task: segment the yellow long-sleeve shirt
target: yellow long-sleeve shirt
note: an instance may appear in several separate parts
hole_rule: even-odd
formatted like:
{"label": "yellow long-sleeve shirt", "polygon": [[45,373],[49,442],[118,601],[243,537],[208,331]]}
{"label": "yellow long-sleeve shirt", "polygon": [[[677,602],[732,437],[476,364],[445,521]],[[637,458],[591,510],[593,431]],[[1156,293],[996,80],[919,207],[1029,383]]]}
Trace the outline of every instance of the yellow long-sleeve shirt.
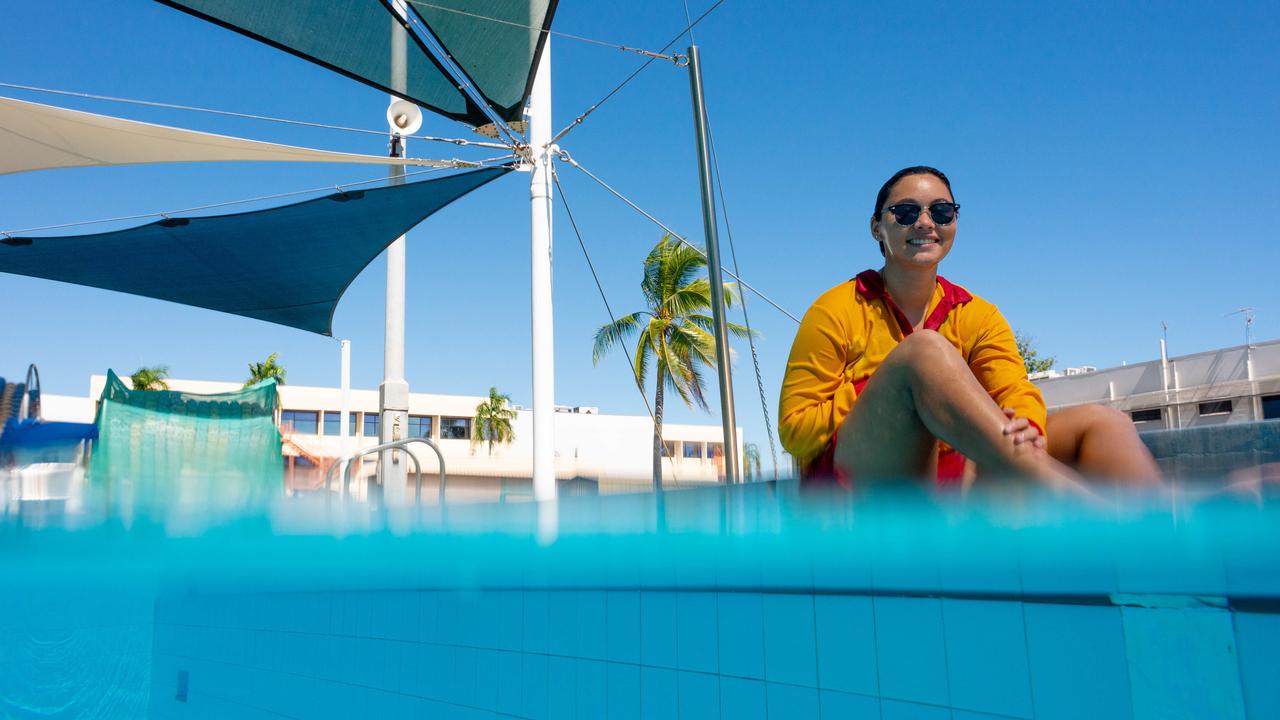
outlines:
{"label": "yellow long-sleeve shirt", "polygon": [[[899,342],[913,329],[886,292],[880,275],[872,269],[821,294],[803,318],[791,351],[782,387],[779,414],[779,431],[782,444],[803,469],[828,450],[838,429],[851,410],[861,388]],[[1047,411],[1040,391],[1029,381],[1012,330],[996,306],[939,277],[923,326],[937,331],[956,347],[982,386],[999,406],[1013,408],[1043,432]]]}

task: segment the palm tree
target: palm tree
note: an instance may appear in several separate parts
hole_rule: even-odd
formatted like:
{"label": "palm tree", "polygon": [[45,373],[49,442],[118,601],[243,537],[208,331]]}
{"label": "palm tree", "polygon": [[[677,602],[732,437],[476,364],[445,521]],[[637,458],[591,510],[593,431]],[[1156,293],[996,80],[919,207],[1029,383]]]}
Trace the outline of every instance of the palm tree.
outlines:
{"label": "palm tree", "polygon": [[508,443],[514,439],[514,432],[512,422],[517,416],[516,410],[511,407],[509,394],[498,394],[496,387],[491,387],[488,400],[480,402],[476,408],[475,424],[472,440],[472,445],[485,440],[488,445],[488,452],[491,457],[494,443]]}
{"label": "palm tree", "polygon": [[[661,487],[662,425],[665,390],[673,390],[689,408],[695,403],[706,411],[707,405],[703,390],[702,368],[716,366],[712,317],[707,313],[711,306],[710,283],[702,274],[707,264],[705,257],[691,247],[665,234],[645,259],[641,287],[647,309],[629,314],[599,328],[594,339],[593,360],[597,365],[605,354],[639,331],[634,349],[630,351],[635,380],[642,391],[651,363],[655,366],[654,383],[653,483],[655,491]],[[725,307],[731,306],[735,299],[733,283],[724,287]],[[728,322],[728,330],[740,338],[748,335],[748,329]]]}
{"label": "palm tree", "polygon": [[249,363],[250,376],[243,385],[247,387],[261,381],[274,378],[278,385],[284,385],[286,378],[286,370],[277,363],[278,352],[272,352],[264,363]]}
{"label": "palm tree", "polygon": [[744,447],[744,476],[747,481],[753,481],[760,477],[762,473],[762,465],[759,447],[754,443],[746,443]]}
{"label": "palm tree", "polygon": [[133,389],[146,391],[159,390],[168,390],[169,386],[165,380],[169,375],[169,368],[165,366],[145,366],[139,368],[129,376]]}

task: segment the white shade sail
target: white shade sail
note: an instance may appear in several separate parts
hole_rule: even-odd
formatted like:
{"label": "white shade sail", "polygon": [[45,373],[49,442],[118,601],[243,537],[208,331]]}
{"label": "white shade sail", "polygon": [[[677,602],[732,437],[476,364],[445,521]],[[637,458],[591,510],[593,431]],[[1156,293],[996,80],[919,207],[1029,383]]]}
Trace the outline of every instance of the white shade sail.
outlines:
{"label": "white shade sail", "polygon": [[317,162],[438,167],[456,167],[458,163],[451,161],[399,158],[326,151],[244,139],[135,121],[0,97],[0,175],[44,169],[171,162],[247,161]]}

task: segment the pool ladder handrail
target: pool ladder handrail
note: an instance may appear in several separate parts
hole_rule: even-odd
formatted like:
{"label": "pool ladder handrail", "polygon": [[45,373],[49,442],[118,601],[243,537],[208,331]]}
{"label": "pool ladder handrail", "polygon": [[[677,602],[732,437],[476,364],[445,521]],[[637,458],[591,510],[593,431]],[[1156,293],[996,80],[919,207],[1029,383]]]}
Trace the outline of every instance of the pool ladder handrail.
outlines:
{"label": "pool ladder handrail", "polygon": [[445,499],[446,471],[444,457],[438,446],[427,438],[413,437],[391,441],[360,450],[341,457],[334,461],[326,471],[322,488],[326,493],[326,502],[332,500],[328,490],[334,469],[340,466],[344,467],[342,481],[340,487],[340,497],[345,504],[347,496],[352,464],[354,460],[367,455],[376,454],[388,450],[402,450],[412,459],[415,467],[415,504],[421,504],[422,471],[418,456],[406,446],[413,443],[423,443],[435,452],[439,461],[439,474],[438,503],[443,507]]}

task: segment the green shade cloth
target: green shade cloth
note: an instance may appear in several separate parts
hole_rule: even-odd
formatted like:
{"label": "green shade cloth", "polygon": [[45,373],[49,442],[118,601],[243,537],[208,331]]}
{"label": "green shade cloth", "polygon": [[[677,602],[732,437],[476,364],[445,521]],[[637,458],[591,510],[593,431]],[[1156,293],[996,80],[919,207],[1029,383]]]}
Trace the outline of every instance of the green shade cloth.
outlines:
{"label": "green shade cloth", "polygon": [[508,121],[519,119],[532,85],[534,75],[556,7],[556,0],[408,0],[410,7],[481,93],[499,116]]}
{"label": "green shade cloth", "polygon": [[[289,0],[283,3],[258,0],[156,0],[162,3],[235,31],[421,105],[450,118],[475,126],[489,123],[488,117],[470,100],[414,31],[434,35],[500,117],[509,122],[520,118],[538,56],[546,37],[545,32],[494,22],[494,19],[548,29],[554,12],[555,0],[450,0],[414,3],[415,18],[428,27],[410,28],[391,7],[390,0]],[[391,64],[394,35],[405,47],[405,73],[398,77]],[[456,11],[438,10],[433,5]]]}
{"label": "green shade cloth", "polygon": [[349,283],[389,244],[430,215],[464,195],[510,171],[506,168],[484,168],[437,179],[362,191],[347,191],[283,207],[231,215],[166,219],[143,226],[101,234],[39,238],[13,237],[0,239],[0,271],[131,293],[249,317],[331,336],[333,311]]}
{"label": "green shade cloth", "polygon": [[131,389],[109,370],[96,417],[99,434],[90,465],[90,481],[107,487],[115,504],[127,507],[227,509],[262,503],[283,492],[283,464],[280,435],[274,419],[278,391],[275,380],[265,380],[235,392],[208,395],[171,391],[140,391]]}

